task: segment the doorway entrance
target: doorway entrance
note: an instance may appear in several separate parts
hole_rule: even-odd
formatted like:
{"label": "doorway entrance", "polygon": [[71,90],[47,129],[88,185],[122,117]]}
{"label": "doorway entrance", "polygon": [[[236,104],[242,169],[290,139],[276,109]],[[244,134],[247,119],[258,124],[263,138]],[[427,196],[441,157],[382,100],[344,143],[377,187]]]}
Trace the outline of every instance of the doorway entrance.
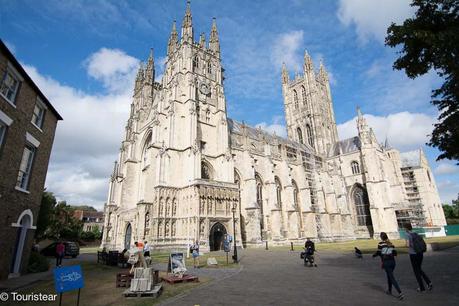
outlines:
{"label": "doorway entrance", "polygon": [[126,228],[125,234],[124,247],[124,248],[128,250],[130,249],[131,244],[132,228],[130,223],[129,222]]}
{"label": "doorway entrance", "polygon": [[218,222],[217,223],[213,225],[211,229],[210,228],[209,241],[210,251],[217,251],[223,249],[223,242],[224,238],[227,233],[226,229],[224,225]]}
{"label": "doorway entrance", "polygon": [[28,214],[24,214],[20,220],[17,232],[17,236],[15,246],[15,251],[11,268],[11,274],[19,274],[21,269],[21,264],[24,247],[27,239],[27,233],[30,228],[32,228],[32,219]]}

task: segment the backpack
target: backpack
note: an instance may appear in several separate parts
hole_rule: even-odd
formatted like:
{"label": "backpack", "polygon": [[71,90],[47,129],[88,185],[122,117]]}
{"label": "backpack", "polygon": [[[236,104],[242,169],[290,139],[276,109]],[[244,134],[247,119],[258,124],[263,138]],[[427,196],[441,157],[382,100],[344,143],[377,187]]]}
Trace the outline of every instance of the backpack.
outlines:
{"label": "backpack", "polygon": [[426,252],[427,248],[426,244],[424,240],[420,235],[416,233],[412,233],[412,247],[414,251],[418,254],[418,253],[422,253]]}

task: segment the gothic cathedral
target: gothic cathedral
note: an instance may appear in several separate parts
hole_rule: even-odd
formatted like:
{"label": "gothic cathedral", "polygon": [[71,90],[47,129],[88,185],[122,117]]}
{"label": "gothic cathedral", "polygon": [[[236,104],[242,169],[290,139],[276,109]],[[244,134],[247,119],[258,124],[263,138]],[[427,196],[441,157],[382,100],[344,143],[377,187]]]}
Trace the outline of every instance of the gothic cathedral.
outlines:
{"label": "gothic cathedral", "polygon": [[316,74],[310,55],[305,52],[303,74],[291,79],[286,68],[282,67],[282,87],[288,135],[286,139],[228,118],[224,88],[224,70],[221,63],[220,42],[215,18],[212,24],[208,43],[203,33],[195,42],[191,11],[188,3],[179,36],[174,22],[168,44],[164,73],[160,82],[155,82],[154,56],[152,51],[145,65],[140,67],[135,82],[131,109],[119,155],[110,179],[108,200],[105,206],[105,222],[102,246],[111,249],[129,248],[134,241],[147,240],[156,248],[182,248],[197,240],[203,250],[220,250],[225,233],[236,237],[237,244],[246,247],[263,245],[265,240],[275,245],[303,241],[307,237],[317,240],[340,240],[372,237],[383,230],[393,237],[399,237],[399,229],[406,221],[424,229],[428,235],[444,235],[445,219],[433,175],[422,150],[401,153],[387,144],[380,144],[359,110],[357,120],[358,136],[339,141],[327,71],[322,64]]}

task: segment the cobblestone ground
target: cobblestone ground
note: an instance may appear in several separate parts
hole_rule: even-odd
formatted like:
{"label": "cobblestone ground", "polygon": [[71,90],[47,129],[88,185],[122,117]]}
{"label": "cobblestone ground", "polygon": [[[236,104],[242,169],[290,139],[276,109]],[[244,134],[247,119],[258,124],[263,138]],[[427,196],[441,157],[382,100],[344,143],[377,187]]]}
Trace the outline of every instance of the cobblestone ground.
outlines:
{"label": "cobblestone ground", "polygon": [[416,293],[417,284],[413,274],[408,255],[402,254],[398,257],[395,275],[405,295],[405,300],[400,301],[383,293],[386,288],[385,275],[377,258],[373,259],[368,255],[362,260],[354,258],[352,254],[346,255],[331,253],[317,253],[318,268],[304,267],[298,252],[280,251],[245,250],[242,260],[242,269],[217,270],[203,269],[196,273],[214,273],[215,281],[167,301],[163,305],[306,305],[388,305],[392,304],[409,305],[459,305],[459,247],[439,252],[427,253],[424,260],[423,270],[433,279],[434,291],[423,293]]}

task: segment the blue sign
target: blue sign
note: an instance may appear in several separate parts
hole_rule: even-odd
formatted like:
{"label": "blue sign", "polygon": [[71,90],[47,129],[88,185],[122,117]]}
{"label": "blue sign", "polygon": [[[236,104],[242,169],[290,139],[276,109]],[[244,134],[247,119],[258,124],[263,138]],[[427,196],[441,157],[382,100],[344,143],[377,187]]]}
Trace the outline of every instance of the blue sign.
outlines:
{"label": "blue sign", "polygon": [[58,268],[54,268],[54,274],[55,288],[57,293],[61,293],[74,290],[79,289],[84,287],[84,281],[81,266],[77,265],[75,266],[70,266]]}

